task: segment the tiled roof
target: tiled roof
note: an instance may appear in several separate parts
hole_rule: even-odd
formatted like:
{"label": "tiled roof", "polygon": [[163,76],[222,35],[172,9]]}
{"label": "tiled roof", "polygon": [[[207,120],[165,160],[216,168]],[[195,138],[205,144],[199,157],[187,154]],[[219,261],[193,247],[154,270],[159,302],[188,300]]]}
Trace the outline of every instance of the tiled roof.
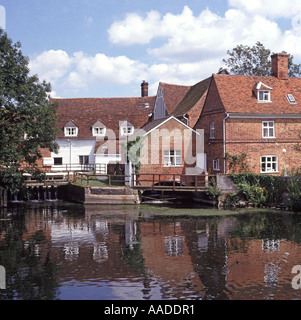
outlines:
{"label": "tiled roof", "polygon": [[168,115],[170,115],[186,94],[190,88],[190,86],[177,85],[160,82],[161,88],[163,95],[166,108]]}
{"label": "tiled roof", "polygon": [[[250,76],[228,75],[213,75],[213,79],[217,86],[218,91],[226,112],[231,113],[237,113],[252,114],[256,113],[265,114],[296,114],[301,113],[301,78],[290,78],[287,80],[279,80],[278,78],[271,76]],[[256,85],[261,82],[264,90],[267,86],[272,88],[270,98],[271,102],[258,102],[256,94]],[[292,94],[296,100],[296,104],[290,104],[286,96],[288,94]]]}
{"label": "tiled roof", "polygon": [[153,112],[156,96],[151,97],[123,98],[84,98],[50,99],[54,102],[58,102],[57,114],[58,118],[58,123],[60,131],[58,138],[64,138],[64,127],[71,119],[79,127],[78,138],[83,139],[96,139],[92,135],[92,126],[100,119],[107,129],[112,129],[118,138],[119,134],[119,123],[127,120],[136,128],[141,128],[148,123],[149,115]]}
{"label": "tiled roof", "polygon": [[201,81],[190,88],[182,100],[177,106],[171,113],[171,115],[177,116],[181,116],[186,114],[189,110],[191,110],[207,91],[209,87],[211,79],[211,77],[210,77],[206,79],[202,81]]}

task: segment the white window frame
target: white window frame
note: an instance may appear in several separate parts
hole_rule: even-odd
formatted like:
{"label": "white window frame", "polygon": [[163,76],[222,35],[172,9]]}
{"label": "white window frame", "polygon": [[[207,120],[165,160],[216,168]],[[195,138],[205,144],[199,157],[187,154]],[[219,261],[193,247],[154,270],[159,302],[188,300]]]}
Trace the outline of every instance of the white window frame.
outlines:
{"label": "white window frame", "polygon": [[270,90],[258,90],[257,95],[258,102],[264,103],[265,102],[271,102],[271,94]]}
{"label": "white window frame", "polygon": [[169,167],[177,167],[182,166],[182,154],[181,150],[164,150],[164,166]]}
{"label": "white window frame", "polygon": [[214,159],[213,162],[213,170],[216,171],[220,171],[220,159]]}
{"label": "white window frame", "polygon": [[294,94],[287,94],[286,96],[290,104],[296,104],[296,101],[293,95]]}
{"label": "white window frame", "polygon": [[[261,173],[275,173],[279,172],[278,169],[278,156],[274,155],[265,155],[260,157],[260,167]],[[263,168],[263,164],[264,166],[264,171]],[[274,170],[273,168],[274,166]]]}
{"label": "white window frame", "polygon": [[106,127],[94,127],[92,128],[93,134],[93,136],[105,136],[106,132]]}
{"label": "white window frame", "polygon": [[65,136],[77,136],[78,134],[78,128],[76,127],[65,127],[64,130]]}
{"label": "white window frame", "polygon": [[[262,137],[266,139],[271,138],[275,138],[275,121],[262,121]],[[270,130],[272,130],[272,134],[270,134]]]}
{"label": "white window frame", "polygon": [[128,126],[124,125],[120,127],[121,135],[121,136],[125,136],[132,135],[134,132],[134,127],[132,126]]}
{"label": "white window frame", "polygon": [[209,132],[210,132],[210,136],[209,138],[211,139],[215,139],[215,124],[214,122],[210,122],[209,127],[210,127]]}

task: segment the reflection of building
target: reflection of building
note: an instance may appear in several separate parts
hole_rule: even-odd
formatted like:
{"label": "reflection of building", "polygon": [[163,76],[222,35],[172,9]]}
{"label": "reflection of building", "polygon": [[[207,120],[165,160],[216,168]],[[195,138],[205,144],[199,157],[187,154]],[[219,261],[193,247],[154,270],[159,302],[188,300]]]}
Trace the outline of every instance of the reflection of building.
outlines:
{"label": "reflection of building", "polygon": [[160,222],[154,221],[152,222],[142,222],[139,224],[141,241],[141,246],[145,262],[145,266],[150,274],[157,279],[164,289],[162,298],[176,297],[179,298],[187,298],[193,295],[194,292],[201,296],[205,289],[195,270],[188,250],[182,226],[180,222]]}
{"label": "reflection of building", "polygon": [[[257,299],[293,299],[298,296],[298,291],[293,289],[291,283],[293,276],[291,272],[294,265],[300,264],[300,247],[287,240],[281,239],[266,239],[250,240],[243,243],[239,238],[228,240],[228,263],[227,286],[230,299],[252,299],[252,296]],[[236,250],[237,247],[244,247],[243,251]]]}

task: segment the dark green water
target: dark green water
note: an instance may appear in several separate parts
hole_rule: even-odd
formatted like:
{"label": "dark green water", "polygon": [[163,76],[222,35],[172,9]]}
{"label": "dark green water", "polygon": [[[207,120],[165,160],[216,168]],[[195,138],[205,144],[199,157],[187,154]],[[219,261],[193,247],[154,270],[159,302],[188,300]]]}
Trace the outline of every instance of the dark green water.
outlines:
{"label": "dark green water", "polygon": [[147,205],[133,206],[86,206],[55,202],[15,204],[13,208],[0,210],[0,264],[6,269],[5,289],[0,290],[0,299],[81,299],[117,300],[214,299],[301,299],[301,289],[294,289],[292,268],[297,265],[301,265],[301,214],[267,210],[221,211],[211,209],[193,208],[189,209]]}

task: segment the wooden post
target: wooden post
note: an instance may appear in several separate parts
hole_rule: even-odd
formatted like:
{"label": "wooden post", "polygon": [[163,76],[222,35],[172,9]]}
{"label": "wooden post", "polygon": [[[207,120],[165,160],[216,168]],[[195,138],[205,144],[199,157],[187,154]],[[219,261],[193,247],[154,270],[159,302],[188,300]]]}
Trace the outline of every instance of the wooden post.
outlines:
{"label": "wooden post", "polygon": [[205,188],[208,188],[209,182],[208,172],[205,172]]}
{"label": "wooden post", "polygon": [[173,174],[173,191],[175,191],[175,174]]}
{"label": "wooden post", "polygon": [[111,186],[111,175],[108,175],[109,181],[109,186]]}

